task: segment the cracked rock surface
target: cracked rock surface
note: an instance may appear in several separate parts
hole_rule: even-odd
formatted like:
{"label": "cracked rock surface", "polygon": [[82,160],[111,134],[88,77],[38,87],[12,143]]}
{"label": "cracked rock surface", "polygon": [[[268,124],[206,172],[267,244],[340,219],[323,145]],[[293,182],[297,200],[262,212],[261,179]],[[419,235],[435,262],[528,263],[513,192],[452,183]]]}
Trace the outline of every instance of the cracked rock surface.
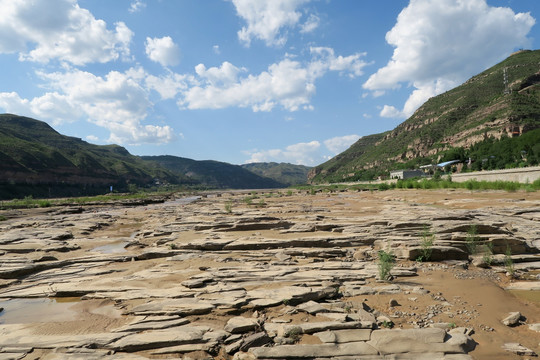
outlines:
{"label": "cracked rock surface", "polygon": [[[539,352],[540,295],[540,193],[473,192],[460,190],[397,190],[381,192],[308,192],[281,190],[260,192],[215,192],[196,197],[178,194],[179,199],[153,204],[96,203],[72,208],[32,209],[0,213],[8,220],[0,222],[0,359],[391,359],[519,359]],[[387,278],[381,281],[379,250],[392,254],[396,261]]]}

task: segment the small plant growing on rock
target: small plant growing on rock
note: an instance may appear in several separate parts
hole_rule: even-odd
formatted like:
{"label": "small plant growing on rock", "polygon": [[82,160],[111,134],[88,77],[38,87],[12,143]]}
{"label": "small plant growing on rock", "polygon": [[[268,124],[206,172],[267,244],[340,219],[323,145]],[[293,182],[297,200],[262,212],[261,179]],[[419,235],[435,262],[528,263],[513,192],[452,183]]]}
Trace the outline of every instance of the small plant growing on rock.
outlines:
{"label": "small plant growing on rock", "polygon": [[507,271],[510,275],[512,277],[516,276],[515,275],[515,270],[513,261],[512,256],[511,246],[507,245],[505,253],[504,264]]}
{"label": "small plant growing on rock", "polygon": [[491,266],[491,265],[493,261],[493,243],[491,242],[484,244],[484,249],[485,249],[483,257],[483,261],[487,266]]}
{"label": "small plant growing on rock", "polygon": [[381,280],[385,281],[389,281],[393,278],[390,273],[395,263],[395,256],[391,252],[387,252],[383,250],[379,250],[378,255],[379,260],[378,263],[379,276]]}
{"label": "small plant growing on rock", "polygon": [[388,329],[392,329],[393,328],[395,324],[391,321],[388,321],[384,320],[381,325],[383,325],[381,326]]}
{"label": "small plant growing on rock", "polygon": [[431,257],[433,248],[433,246],[435,239],[435,235],[429,231],[428,227],[426,226],[425,225],[422,234],[422,239],[420,244],[421,250],[421,255],[416,260],[420,262],[425,261],[429,261]]}
{"label": "small plant growing on rock", "polygon": [[228,214],[232,213],[232,203],[231,201],[227,201],[224,206],[226,213],[228,213]]}
{"label": "small plant growing on rock", "polygon": [[298,326],[295,326],[289,329],[284,333],[284,337],[292,339],[294,342],[298,342],[300,339],[303,332],[302,328]]}
{"label": "small plant growing on rock", "polygon": [[476,225],[471,225],[468,231],[467,230],[466,242],[466,246],[468,251],[470,255],[474,255],[476,253],[477,249],[477,239],[478,241],[477,233],[477,229]]}

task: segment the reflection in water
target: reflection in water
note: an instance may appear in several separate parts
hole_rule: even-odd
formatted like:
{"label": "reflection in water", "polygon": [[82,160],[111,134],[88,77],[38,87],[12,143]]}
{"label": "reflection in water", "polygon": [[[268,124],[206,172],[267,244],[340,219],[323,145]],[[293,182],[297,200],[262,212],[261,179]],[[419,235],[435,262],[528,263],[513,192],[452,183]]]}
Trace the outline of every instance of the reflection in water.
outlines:
{"label": "reflection in water", "polygon": [[522,299],[535,303],[535,305],[540,307],[540,291],[528,290],[509,290],[510,293],[519,298]]}
{"label": "reflection in water", "polygon": [[33,299],[13,299],[0,301],[0,308],[5,308],[0,314],[0,324],[16,324],[40,322],[50,322],[71,321],[75,320],[77,313],[70,308],[81,300],[78,298],[37,298]]}
{"label": "reflection in water", "polygon": [[108,254],[123,253],[127,251],[124,247],[130,242],[124,241],[119,241],[121,242],[116,242],[109,244],[97,247],[92,249],[91,251],[106,254]]}

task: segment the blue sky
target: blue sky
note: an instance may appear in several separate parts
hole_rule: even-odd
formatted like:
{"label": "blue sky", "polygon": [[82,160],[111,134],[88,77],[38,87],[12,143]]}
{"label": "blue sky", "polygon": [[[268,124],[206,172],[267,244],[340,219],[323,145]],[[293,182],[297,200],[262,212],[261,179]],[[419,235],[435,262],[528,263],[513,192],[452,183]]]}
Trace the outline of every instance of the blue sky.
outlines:
{"label": "blue sky", "polygon": [[81,138],[93,144],[120,144],[136,155],[174,155],[200,160],[210,159],[237,164],[274,161],[315,166],[343,151],[360,137],[392,129],[407,118],[428,98],[448,90],[505,58],[517,49],[537,49],[540,36],[536,19],[540,18],[540,2],[536,0],[396,0],[389,1],[322,0],[0,0],[0,111],[29,116],[47,122],[60,133]]}

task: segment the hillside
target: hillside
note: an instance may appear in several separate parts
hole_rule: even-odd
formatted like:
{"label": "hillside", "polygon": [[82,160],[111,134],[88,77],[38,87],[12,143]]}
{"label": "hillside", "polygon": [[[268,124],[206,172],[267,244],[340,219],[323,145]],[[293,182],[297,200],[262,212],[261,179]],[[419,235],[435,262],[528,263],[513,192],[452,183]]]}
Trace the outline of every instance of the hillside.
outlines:
{"label": "hillside", "polygon": [[[512,140],[540,126],[540,51],[519,51],[502,62],[473,77],[460,86],[430,99],[419,108],[411,117],[391,131],[361,138],[346,151],[313,169],[309,175],[309,181],[315,183],[373,179],[379,176],[386,176],[391,169],[411,168],[440,161],[458,154],[464,158],[472,157],[473,162],[482,163],[484,155],[493,158],[486,146],[496,150],[498,141],[510,138],[509,144],[514,144]],[[539,139],[537,134],[520,146],[524,149],[514,149],[527,156],[514,155],[506,157],[504,161],[498,161],[490,167],[508,167],[526,164],[540,158],[540,148],[530,145]],[[483,148],[482,154],[473,152],[475,143],[477,148]],[[508,79],[506,86],[503,80],[505,71]]]}
{"label": "hillside", "polygon": [[264,177],[270,178],[278,182],[288,186],[308,183],[307,182],[307,177],[311,168],[306,166],[286,163],[279,163],[272,162],[268,163],[252,163],[240,165],[245,169]]}
{"label": "hillside", "polygon": [[146,163],[136,156],[131,155],[125,148],[115,145],[101,146],[90,144],[78,138],[62,135],[43,122],[30,118],[8,114],[1,114],[0,122],[0,198],[11,198],[24,195],[43,196],[59,196],[97,194],[106,192],[111,186],[120,191],[128,189],[129,184],[144,186],[152,185],[156,180],[177,184],[188,180],[180,177],[162,168]]}
{"label": "hillside", "polygon": [[102,194],[108,192],[111,185],[115,191],[126,191],[132,187],[146,187],[165,184],[183,185],[200,188],[219,188],[248,189],[285,187],[284,183],[256,174],[240,166],[214,161],[198,161],[172,156],[153,156],[141,157],[132,155],[124,148],[117,145],[102,146],[90,144],[78,138],[62,135],[44,122],[26,117],[9,114],[0,114],[0,199],[21,198],[25,196],[44,197],[76,196]]}
{"label": "hillside", "polygon": [[180,174],[189,178],[204,186],[211,188],[251,189],[262,188],[275,188],[284,187],[284,184],[269,178],[264,177],[247,170],[240,166],[211,160],[200,161],[179,157],[167,155],[161,156],[146,156],[140,157],[147,162],[157,164],[176,174]]}

